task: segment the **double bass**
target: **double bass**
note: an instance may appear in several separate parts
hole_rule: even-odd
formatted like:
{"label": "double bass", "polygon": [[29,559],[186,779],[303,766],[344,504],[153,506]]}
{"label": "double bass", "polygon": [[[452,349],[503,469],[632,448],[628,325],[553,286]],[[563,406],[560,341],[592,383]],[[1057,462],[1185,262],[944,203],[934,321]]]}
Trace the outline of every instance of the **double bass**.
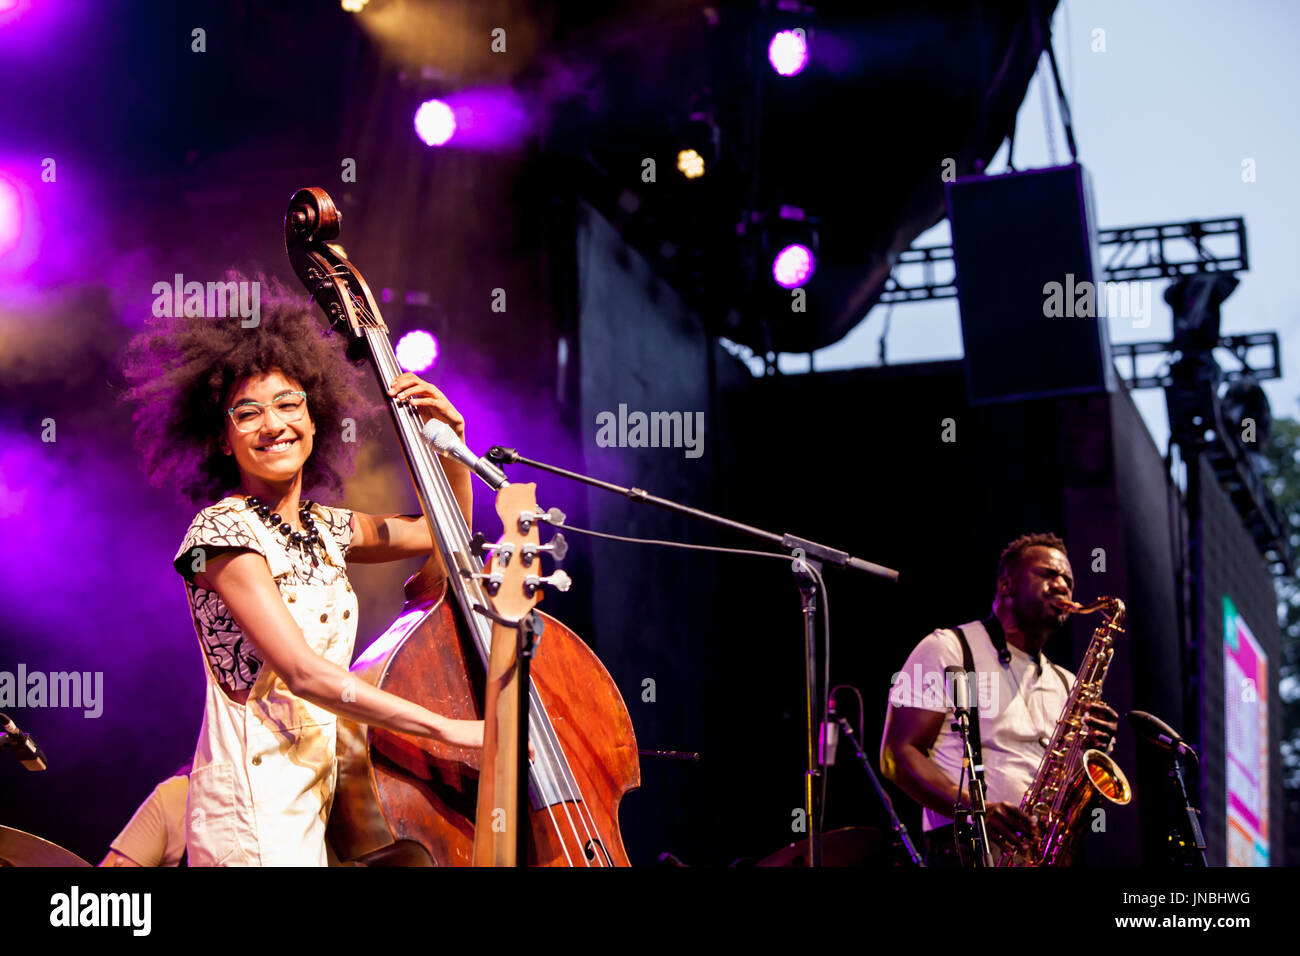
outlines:
{"label": "double bass", "polygon": [[[543,612],[534,612],[543,620],[542,634],[530,667],[528,731],[534,754],[527,777],[527,864],[542,866],[629,866],[619,827],[618,810],[623,795],[640,784],[639,757],[631,720],[621,694],[599,659],[574,632]],[[452,718],[481,719],[493,621],[475,608],[493,608],[481,561],[436,454],[424,442],[419,414],[388,396],[388,407],[418,496],[431,530],[437,553],[405,585],[405,606],[389,629],[359,655],[351,670],[358,678]],[[480,752],[340,719],[336,791],[326,835],[339,860],[370,865],[472,865]],[[370,362],[383,392],[400,370],[379,309],[366,282],[338,244],[341,215],[325,190],[305,187],[291,198],[285,220],[285,245],[294,270],[335,331],[345,336],[350,359]]]}

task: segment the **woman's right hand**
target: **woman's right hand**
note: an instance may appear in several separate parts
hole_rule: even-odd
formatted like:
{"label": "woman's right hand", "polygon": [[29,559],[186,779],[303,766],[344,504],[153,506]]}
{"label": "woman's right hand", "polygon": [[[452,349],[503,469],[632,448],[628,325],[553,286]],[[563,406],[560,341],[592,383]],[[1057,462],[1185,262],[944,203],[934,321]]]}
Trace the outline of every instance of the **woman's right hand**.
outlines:
{"label": "woman's right hand", "polygon": [[470,720],[445,718],[442,724],[440,739],[444,742],[456,746],[477,749],[482,749],[484,741],[484,722],[480,720]]}
{"label": "woman's right hand", "polygon": [[[467,748],[479,749],[483,747],[485,730],[483,720],[468,720],[444,718],[442,728],[441,740],[446,743]],[[535,751],[530,741],[528,747],[530,761],[535,759]]]}

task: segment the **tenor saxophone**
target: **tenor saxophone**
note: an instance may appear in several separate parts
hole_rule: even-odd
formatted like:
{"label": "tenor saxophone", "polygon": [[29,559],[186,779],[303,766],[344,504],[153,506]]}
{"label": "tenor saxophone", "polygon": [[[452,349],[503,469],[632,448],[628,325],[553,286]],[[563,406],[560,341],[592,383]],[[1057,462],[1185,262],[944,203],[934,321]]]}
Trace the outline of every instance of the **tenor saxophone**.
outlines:
{"label": "tenor saxophone", "polygon": [[1125,604],[1117,598],[1103,597],[1086,606],[1070,603],[1070,613],[1085,614],[1102,611],[1103,621],[1095,630],[1048,747],[1033,780],[1020,805],[1020,810],[1038,821],[1038,835],[1030,841],[1029,849],[1004,852],[999,866],[1066,866],[1072,861],[1092,807],[1103,800],[1122,806],[1130,802],[1133,790],[1122,771],[1108,754],[1085,746],[1088,731],[1084,721],[1088,706],[1101,698],[1101,689],[1114,649],[1115,638],[1124,631]]}

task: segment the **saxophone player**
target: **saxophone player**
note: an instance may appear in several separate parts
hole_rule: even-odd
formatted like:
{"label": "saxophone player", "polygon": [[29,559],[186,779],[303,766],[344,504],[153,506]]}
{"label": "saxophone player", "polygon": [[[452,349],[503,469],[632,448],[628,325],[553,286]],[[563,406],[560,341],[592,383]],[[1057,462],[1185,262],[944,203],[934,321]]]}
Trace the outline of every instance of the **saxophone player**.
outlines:
{"label": "saxophone player", "polygon": [[[972,723],[978,725],[986,783],[986,825],[993,848],[1025,848],[1036,833],[1036,822],[1019,808],[1021,800],[1033,780],[1076,676],[1046,659],[1041,649],[1071,614],[1074,579],[1063,540],[1050,533],[1020,536],[1008,544],[998,560],[993,611],[986,619],[932,632],[914,648],[892,685],[881,745],[882,773],[922,806],[928,864],[936,866],[958,866],[960,858],[953,828],[954,809],[969,809],[969,780],[958,786],[964,750],[959,732],[953,730],[950,697],[944,694],[946,670],[953,668],[976,673],[970,707]],[[1117,729],[1118,713],[1098,700],[1086,715],[1090,746],[1107,750]]]}

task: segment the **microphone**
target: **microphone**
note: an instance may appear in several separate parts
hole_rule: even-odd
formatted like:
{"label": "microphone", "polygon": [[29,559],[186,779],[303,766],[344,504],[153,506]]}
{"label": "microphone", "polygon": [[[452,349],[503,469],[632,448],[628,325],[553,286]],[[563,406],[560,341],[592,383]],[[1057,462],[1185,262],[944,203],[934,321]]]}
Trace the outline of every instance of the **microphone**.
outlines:
{"label": "microphone", "polygon": [[1196,759],[1196,753],[1170,726],[1150,713],[1134,709],[1125,716],[1128,721],[1139,735],[1158,747],[1178,755],[1190,754]]}
{"label": "microphone", "polygon": [[945,668],[945,681],[951,689],[954,713],[954,721],[958,723],[969,724],[970,719],[969,706],[969,691],[968,676],[962,667],[951,665]]}
{"label": "microphone", "polygon": [[11,747],[17,752],[19,760],[28,771],[42,771],[47,769],[44,755],[29,734],[23,734],[9,717],[0,713],[0,747]]}
{"label": "microphone", "polygon": [[504,473],[490,462],[477,456],[462,442],[457,438],[452,428],[444,422],[434,419],[424,425],[421,434],[425,441],[438,453],[461,463],[468,467],[494,490],[499,490],[509,483]]}
{"label": "microphone", "polygon": [[827,708],[827,719],[823,720],[821,726],[821,753],[823,766],[830,766],[835,764],[839,730],[834,700],[832,696],[828,701]]}

